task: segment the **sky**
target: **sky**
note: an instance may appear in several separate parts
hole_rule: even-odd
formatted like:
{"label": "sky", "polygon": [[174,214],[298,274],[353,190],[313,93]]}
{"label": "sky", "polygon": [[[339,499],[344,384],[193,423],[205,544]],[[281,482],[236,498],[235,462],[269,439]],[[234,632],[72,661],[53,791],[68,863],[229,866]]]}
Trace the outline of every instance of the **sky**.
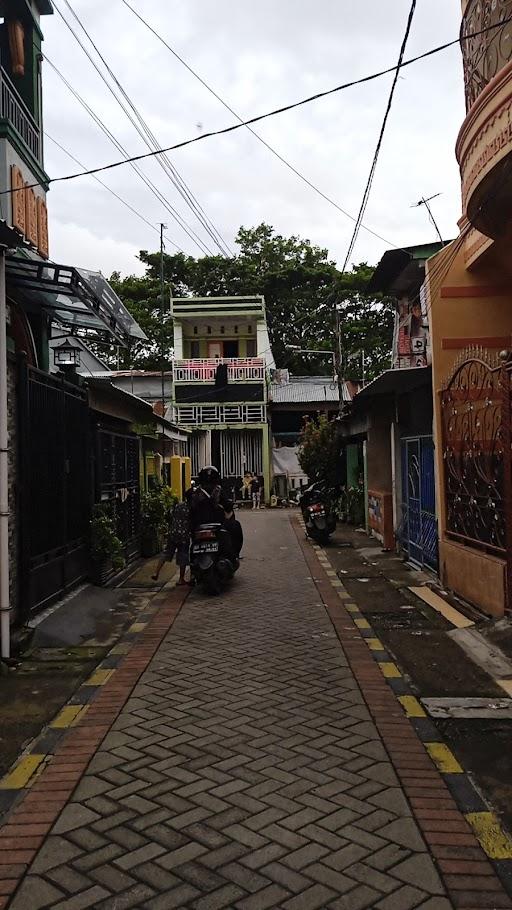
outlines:
{"label": "sky", "polygon": [[[396,64],[411,2],[405,0],[221,0],[129,0],[167,42],[240,117],[249,118]],[[464,118],[463,76],[460,50],[457,46],[406,68],[399,79],[364,223],[383,239],[361,230],[351,261],[376,264],[386,249],[438,239],[424,207],[412,207],[420,198],[441,194],[430,203],[444,240],[456,236],[460,207],[460,179],[454,152],[456,136]],[[100,270],[104,273],[143,274],[138,251],[158,249],[160,221],[166,223],[166,251],[201,256],[205,248],[219,251],[155,159],[140,166],[162,195],[158,199],[128,164],[99,177],[136,212],[132,211],[89,176],[49,187],[50,255],[56,261]],[[244,128],[224,136],[209,138],[169,154],[173,165],[231,251],[238,229],[268,222],[282,235],[299,235],[328,250],[330,258],[343,265],[354,223],[311,189]],[[232,124],[236,119],[146,28],[120,0],[68,0],[162,148]],[[357,215],[393,78],[389,75],[368,84],[345,90],[266,120],[253,128],[289,163],[351,215]],[[123,157],[52,69],[54,65],[131,155],[148,149],[56,11],[43,19],[45,61],[43,67],[45,169],[52,178],[81,169],[52,140],[89,168]],[[418,0],[406,54],[408,58],[457,37],[460,23],[460,0]],[[63,0],[54,3],[76,30],[104,73],[105,69]],[[171,205],[190,227],[191,238],[164,205]]]}

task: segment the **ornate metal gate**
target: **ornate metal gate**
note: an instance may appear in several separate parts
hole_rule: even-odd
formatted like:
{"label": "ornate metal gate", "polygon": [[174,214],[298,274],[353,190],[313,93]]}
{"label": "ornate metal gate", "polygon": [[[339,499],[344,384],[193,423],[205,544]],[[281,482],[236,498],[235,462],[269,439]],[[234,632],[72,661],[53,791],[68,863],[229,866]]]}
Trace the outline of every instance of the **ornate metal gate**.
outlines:
{"label": "ornate metal gate", "polygon": [[505,487],[510,481],[510,446],[505,446],[504,419],[510,408],[510,379],[498,357],[479,350],[466,352],[456,365],[453,373],[441,397],[445,478],[446,536],[465,544],[505,558],[507,548],[506,530],[507,526]]}
{"label": "ornate metal gate", "polygon": [[87,540],[91,490],[88,436],[88,408],[86,392],[79,388],[22,363],[20,370],[19,395],[20,463],[20,591],[21,613],[26,619],[31,612],[44,607],[56,600],[87,576],[88,554]]}
{"label": "ornate metal gate", "polygon": [[434,449],[432,436],[402,439],[402,524],[400,536],[401,542],[410,560],[422,566],[437,570],[438,564],[438,538],[435,504]]}

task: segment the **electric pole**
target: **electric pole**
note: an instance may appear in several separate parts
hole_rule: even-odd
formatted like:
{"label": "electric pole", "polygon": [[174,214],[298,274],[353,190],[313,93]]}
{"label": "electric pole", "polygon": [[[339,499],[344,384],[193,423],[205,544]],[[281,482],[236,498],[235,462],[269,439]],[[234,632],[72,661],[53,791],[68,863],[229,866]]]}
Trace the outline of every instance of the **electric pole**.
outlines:
{"label": "electric pole", "polygon": [[335,343],[334,347],[339,397],[339,413],[341,416],[343,409],[343,360],[342,337],[342,321],[341,308],[342,304],[336,302],[335,307]]}

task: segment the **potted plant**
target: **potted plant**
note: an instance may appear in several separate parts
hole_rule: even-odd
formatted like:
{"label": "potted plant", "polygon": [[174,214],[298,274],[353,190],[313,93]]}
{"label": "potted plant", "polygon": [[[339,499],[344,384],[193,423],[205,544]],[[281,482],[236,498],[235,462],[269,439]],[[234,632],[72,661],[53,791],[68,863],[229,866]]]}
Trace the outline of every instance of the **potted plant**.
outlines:
{"label": "potted plant", "polygon": [[168,486],[160,484],[155,486],[149,491],[142,494],[141,499],[141,545],[142,555],[146,557],[153,556],[162,551],[165,541],[165,536],[167,532],[170,514],[177,500]]}
{"label": "potted plant", "polygon": [[93,576],[96,584],[103,585],[112,574],[122,569],[125,562],[122,542],[116,534],[114,520],[107,505],[96,505],[90,524],[90,553],[93,566]]}

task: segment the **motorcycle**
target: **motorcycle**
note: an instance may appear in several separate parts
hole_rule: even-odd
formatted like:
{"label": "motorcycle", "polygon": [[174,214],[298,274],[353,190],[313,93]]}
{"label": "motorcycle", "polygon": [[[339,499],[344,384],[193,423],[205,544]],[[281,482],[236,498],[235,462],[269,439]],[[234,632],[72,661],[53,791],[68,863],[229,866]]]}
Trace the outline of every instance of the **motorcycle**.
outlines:
{"label": "motorcycle", "polygon": [[307,536],[319,543],[324,544],[328,542],[330,536],[336,528],[336,520],[328,505],[325,494],[319,485],[314,485],[305,491],[300,501],[300,505],[305,525]]}
{"label": "motorcycle", "polygon": [[191,574],[196,584],[203,586],[208,593],[217,595],[230,581],[240,566],[240,559],[234,554],[231,534],[219,523],[201,524],[193,531],[191,549]]}

